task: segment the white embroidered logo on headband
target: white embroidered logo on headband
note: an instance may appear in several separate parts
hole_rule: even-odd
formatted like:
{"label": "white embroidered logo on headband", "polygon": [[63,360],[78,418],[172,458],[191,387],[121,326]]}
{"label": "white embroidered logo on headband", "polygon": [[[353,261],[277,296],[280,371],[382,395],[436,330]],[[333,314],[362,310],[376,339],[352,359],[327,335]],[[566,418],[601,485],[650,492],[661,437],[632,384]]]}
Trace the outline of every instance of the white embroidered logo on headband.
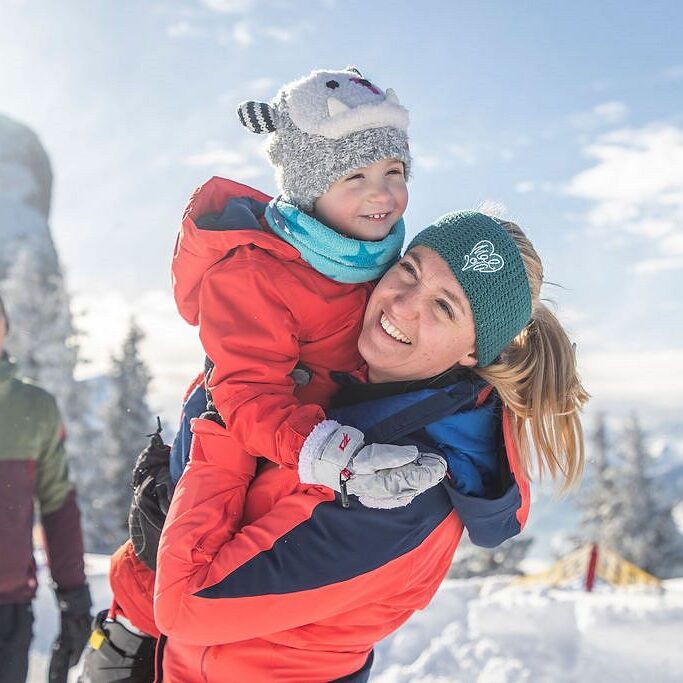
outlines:
{"label": "white embroidered logo on headband", "polygon": [[465,263],[462,271],[472,270],[484,273],[493,273],[503,268],[504,264],[504,260],[502,256],[496,252],[493,244],[487,240],[482,240],[474,246],[468,255],[465,255]]}

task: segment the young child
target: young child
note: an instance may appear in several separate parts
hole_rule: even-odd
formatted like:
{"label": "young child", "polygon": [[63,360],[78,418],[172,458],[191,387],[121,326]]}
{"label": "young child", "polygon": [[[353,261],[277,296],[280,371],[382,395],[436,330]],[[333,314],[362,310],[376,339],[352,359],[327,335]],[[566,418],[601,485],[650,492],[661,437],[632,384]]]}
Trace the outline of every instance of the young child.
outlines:
{"label": "young child", "polygon": [[[404,236],[403,216],[408,198],[406,184],[410,163],[407,133],[408,115],[391,89],[383,91],[352,68],[341,71],[315,71],[303,79],[284,86],[270,104],[250,101],[238,106],[240,122],[254,133],[270,134],[268,150],[282,194],[274,200],[253,189],[225,179],[212,178],[194,193],[184,214],[173,260],[174,291],[179,311],[188,322],[199,325],[200,338],[209,362],[206,380],[211,402],[227,431],[236,452],[242,450],[299,470],[307,484],[324,484],[340,492],[349,460],[364,447],[362,436],[349,437],[349,429],[325,417],[324,407],[337,388],[333,372],[358,372],[362,365],[356,344],[371,285],[398,259]],[[446,468],[441,458],[423,460],[415,448],[374,444],[386,457],[375,461],[385,467],[409,466],[394,473],[407,500],[442,477]],[[407,485],[407,474],[419,463],[433,475],[422,479],[419,489]],[[311,465],[331,442],[338,442],[339,450],[313,473]],[[379,491],[366,490],[364,500],[370,501]],[[178,477],[183,463],[173,466]]]}

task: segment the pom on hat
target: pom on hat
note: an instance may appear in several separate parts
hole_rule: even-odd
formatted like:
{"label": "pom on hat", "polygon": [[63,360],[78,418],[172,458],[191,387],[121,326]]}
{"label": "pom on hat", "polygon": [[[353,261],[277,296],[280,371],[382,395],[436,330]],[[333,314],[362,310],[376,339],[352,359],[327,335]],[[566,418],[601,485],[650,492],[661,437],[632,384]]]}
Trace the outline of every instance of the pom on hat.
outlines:
{"label": "pom on hat", "polygon": [[243,126],[253,133],[260,134],[270,133],[276,130],[274,113],[271,107],[267,103],[252,101],[245,101],[238,106],[237,111],[239,119]]}

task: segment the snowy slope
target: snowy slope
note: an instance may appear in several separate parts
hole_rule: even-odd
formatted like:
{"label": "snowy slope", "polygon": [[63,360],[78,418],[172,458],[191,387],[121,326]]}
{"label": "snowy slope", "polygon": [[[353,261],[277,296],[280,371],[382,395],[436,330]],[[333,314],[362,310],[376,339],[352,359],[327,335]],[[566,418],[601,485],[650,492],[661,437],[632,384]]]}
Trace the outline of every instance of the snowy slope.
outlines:
{"label": "snowy slope", "polygon": [[[509,577],[445,581],[430,606],[407,622],[404,627],[378,645],[372,683],[595,683],[628,682],[674,683],[683,680],[683,650],[680,645],[683,628],[683,580],[666,582],[666,591],[614,590],[602,585],[593,595],[576,590],[533,589],[511,586]],[[46,654],[57,623],[53,600],[44,577],[36,605],[37,621],[30,683],[42,683],[45,679]],[[97,608],[105,607],[110,599],[106,578],[108,558],[88,556],[88,570]]]}

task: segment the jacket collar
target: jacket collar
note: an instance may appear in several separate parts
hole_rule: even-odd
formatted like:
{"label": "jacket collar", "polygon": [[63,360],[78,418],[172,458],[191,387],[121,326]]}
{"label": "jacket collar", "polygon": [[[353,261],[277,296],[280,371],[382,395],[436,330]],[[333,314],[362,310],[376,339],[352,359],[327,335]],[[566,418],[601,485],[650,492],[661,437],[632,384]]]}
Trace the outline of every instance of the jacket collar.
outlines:
{"label": "jacket collar", "polygon": [[426,389],[438,389],[450,386],[464,380],[473,381],[478,379],[477,374],[466,368],[454,368],[435,377],[419,380],[414,380],[379,383],[362,383],[356,378],[346,373],[332,373],[332,378],[342,387],[333,398],[332,404],[335,408],[388,397]]}

